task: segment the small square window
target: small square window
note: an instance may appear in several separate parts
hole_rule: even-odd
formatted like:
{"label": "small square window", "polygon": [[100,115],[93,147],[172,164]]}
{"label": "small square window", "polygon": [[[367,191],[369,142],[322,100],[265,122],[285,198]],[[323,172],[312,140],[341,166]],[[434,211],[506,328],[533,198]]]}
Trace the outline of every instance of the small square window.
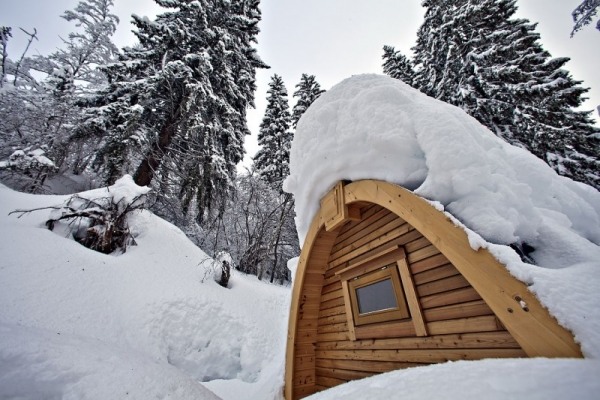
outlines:
{"label": "small square window", "polygon": [[394,246],[383,250],[378,254],[351,265],[341,271],[335,272],[341,281],[348,326],[351,340],[397,337],[402,337],[414,335],[421,336],[427,336],[427,331],[422,312],[407,261],[405,252],[403,248]]}
{"label": "small square window", "polygon": [[357,326],[374,323],[410,318],[410,314],[407,306],[402,287],[395,264],[391,264],[380,269],[355,278],[348,283],[349,291],[354,319],[354,324]]}
{"label": "small square window", "polygon": [[365,315],[375,312],[379,312],[391,310],[398,308],[397,300],[394,291],[392,280],[388,278],[377,282],[371,283],[361,287],[356,287],[355,292],[357,298],[359,315]]}

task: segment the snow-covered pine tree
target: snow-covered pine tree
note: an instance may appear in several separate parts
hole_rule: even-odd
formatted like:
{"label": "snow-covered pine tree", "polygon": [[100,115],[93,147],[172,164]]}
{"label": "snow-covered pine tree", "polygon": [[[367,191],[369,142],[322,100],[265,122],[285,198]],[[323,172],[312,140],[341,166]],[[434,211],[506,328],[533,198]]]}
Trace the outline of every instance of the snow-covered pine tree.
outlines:
{"label": "snow-covered pine tree", "polygon": [[[289,110],[287,90],[281,77],[274,74],[269,85],[267,100],[267,105],[258,136],[258,143],[261,147],[254,158],[254,166],[260,178],[267,182],[279,195],[277,206],[271,214],[275,217],[275,224],[268,231],[266,237],[270,239],[266,243],[267,253],[271,263],[270,274],[271,283],[282,269],[286,252],[293,243],[286,243],[285,238],[286,226],[293,225],[293,207],[294,203],[291,194],[283,193],[282,187],[283,181],[289,174],[289,156],[293,134],[291,130],[291,115]],[[249,254],[253,254],[256,249],[248,248]],[[263,274],[259,274],[259,280]]]}
{"label": "snow-covered pine tree", "polygon": [[292,127],[295,129],[300,118],[308,108],[325,90],[322,90],[314,75],[302,74],[300,82],[295,86],[297,89],[292,96],[298,99],[292,110]]}
{"label": "snow-covered pine tree", "polygon": [[279,75],[274,74],[269,85],[266,110],[260,126],[258,137],[258,143],[261,147],[256,154],[254,158],[255,167],[259,175],[277,189],[281,190],[283,181],[289,174],[289,154],[293,135],[290,130],[291,124],[291,118],[288,101],[288,95],[283,80]]}
{"label": "snow-covered pine tree", "polygon": [[553,58],[541,46],[535,25],[524,19],[513,19],[516,9],[515,0],[454,0],[450,2],[426,1],[428,8],[424,25],[419,29],[418,42],[414,49],[417,68],[417,87],[431,96],[460,107],[510,143],[524,147],[554,167],[561,174],[600,188],[597,129],[590,118],[590,113],[575,110],[583,101],[582,95],[587,91],[563,69],[568,58]]}
{"label": "snow-covered pine tree", "polygon": [[409,85],[413,85],[415,74],[411,61],[398,50],[397,50],[392,46],[385,45],[383,48],[384,52],[382,57],[383,61],[382,67],[385,74],[393,78],[401,80]]}
{"label": "snow-covered pine tree", "polygon": [[[244,145],[244,137],[250,134],[246,119],[247,108],[254,107],[254,94],[256,90],[255,75],[256,68],[270,68],[260,60],[253,45],[259,32],[258,23],[261,17],[258,0],[249,0],[225,1],[221,0],[216,3],[221,9],[221,13],[215,13],[210,23],[212,34],[206,51],[211,61],[211,71],[209,78],[213,94],[219,99],[208,105],[208,114],[198,122],[198,126],[213,134],[204,136],[204,141],[201,145],[199,159],[183,156],[187,170],[184,176],[191,177],[184,182],[199,182],[191,185],[185,183],[181,188],[184,210],[188,209],[190,202],[187,200],[193,198],[200,210],[208,210],[218,198],[218,214],[222,213],[226,191],[231,186],[236,174],[236,166],[243,158],[245,152]],[[176,147],[184,153],[188,143]],[[200,160],[200,169],[196,161]]]}
{"label": "snow-covered pine tree", "polygon": [[451,36],[452,26],[448,24],[448,20],[452,15],[452,10],[457,0],[423,0],[422,5],[426,10],[423,22],[417,32],[417,41],[412,50],[414,54],[413,65],[416,71],[412,85],[431,97],[439,98],[441,82],[445,80],[450,72],[446,69],[451,65],[448,61],[453,49],[446,38]]}
{"label": "snow-covered pine tree", "polygon": [[[0,101],[0,130],[5,141],[3,148],[19,148],[26,152],[39,150],[45,152],[63,172],[71,170],[73,165],[85,157],[81,143],[72,146],[70,136],[77,125],[81,114],[76,104],[106,82],[106,78],[97,70],[97,66],[113,60],[117,51],[110,38],[114,34],[119,19],[110,12],[114,4],[114,0],[81,0],[73,10],[67,11],[61,17],[76,24],[76,28],[64,41],[64,47],[47,56],[26,57],[25,52],[17,62],[2,58],[6,61],[4,73],[12,76],[6,83],[6,91]],[[30,36],[30,43],[36,36],[36,30]],[[42,186],[43,179],[32,186]],[[41,81],[38,73],[45,77]],[[94,146],[86,146],[88,150]]]}
{"label": "snow-covered pine tree", "polygon": [[198,1],[176,0],[155,0],[157,4],[170,10],[158,15],[155,21],[133,16],[139,45],[125,49],[120,61],[105,68],[111,82],[107,91],[101,94],[88,119],[87,132],[104,132],[102,142],[96,157],[96,164],[106,172],[105,177],[111,181],[118,174],[112,173],[113,165],[122,173],[133,169],[124,160],[136,161],[135,180],[138,185],[153,185],[160,200],[174,195],[180,202],[181,212],[186,213],[192,204],[197,205],[196,217],[201,220],[205,212],[218,203],[221,209],[235,173],[235,166],[243,157],[243,138],[248,132],[245,121],[246,109],[252,105],[255,86],[255,69],[266,67],[258,57],[254,48],[260,17],[259,0],[202,0]]}

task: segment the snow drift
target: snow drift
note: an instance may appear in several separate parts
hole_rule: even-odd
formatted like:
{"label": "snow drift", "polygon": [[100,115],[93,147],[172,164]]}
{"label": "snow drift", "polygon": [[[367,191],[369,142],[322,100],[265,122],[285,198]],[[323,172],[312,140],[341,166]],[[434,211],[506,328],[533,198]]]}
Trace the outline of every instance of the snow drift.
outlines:
{"label": "snow drift", "polygon": [[364,400],[398,399],[479,399],[494,400],[517,399],[540,400],[576,398],[583,399],[595,399],[600,388],[600,381],[596,378],[600,372],[600,360],[544,359],[488,359],[477,361],[460,361],[395,371],[352,382],[312,395],[308,399],[315,400],[359,399]]}
{"label": "snow drift", "polygon": [[[186,238],[179,229],[146,211],[136,211],[129,222],[137,243],[121,255],[106,255],[85,248],[66,235],[68,230],[58,229],[51,233],[43,224],[52,212],[43,210],[17,217],[8,214],[11,210],[61,205],[66,196],[37,196],[18,193],[0,185],[0,366],[0,399],[7,399],[162,399],[218,399],[200,381],[223,398],[237,398],[236,389],[256,398],[276,399],[283,381],[282,373],[272,367],[282,365],[289,289],[261,283],[254,277],[234,275],[230,289],[221,288],[212,280],[211,259]],[[119,198],[135,199],[141,189],[128,180],[122,180],[108,191]],[[108,195],[105,188],[78,194],[83,198]]]}

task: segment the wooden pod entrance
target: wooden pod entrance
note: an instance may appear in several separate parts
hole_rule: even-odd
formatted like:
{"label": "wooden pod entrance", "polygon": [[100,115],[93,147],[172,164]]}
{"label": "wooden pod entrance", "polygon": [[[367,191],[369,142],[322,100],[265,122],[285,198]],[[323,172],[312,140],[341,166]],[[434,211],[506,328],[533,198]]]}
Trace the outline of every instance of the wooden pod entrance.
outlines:
{"label": "wooden pod entrance", "polygon": [[559,325],[531,292],[485,249],[473,250],[464,231],[455,225],[446,215],[418,196],[396,185],[381,181],[365,180],[346,184],[339,183],[321,201],[321,207],[313,220],[303,246],[294,283],[286,351],[285,396],[287,400],[298,399],[345,382],[392,370],[452,360],[513,357],[583,357],[571,333]]}

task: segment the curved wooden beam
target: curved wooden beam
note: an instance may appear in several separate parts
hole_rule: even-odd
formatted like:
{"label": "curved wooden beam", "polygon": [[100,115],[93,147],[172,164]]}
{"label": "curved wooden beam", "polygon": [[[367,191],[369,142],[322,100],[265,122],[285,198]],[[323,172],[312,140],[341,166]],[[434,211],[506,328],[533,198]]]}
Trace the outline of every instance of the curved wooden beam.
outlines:
{"label": "curved wooden beam", "polygon": [[580,348],[569,331],[562,327],[526,286],[510,274],[506,268],[486,249],[473,250],[470,246],[466,232],[457,226],[443,213],[439,211],[426,201],[409,191],[396,185],[381,181],[364,180],[351,183],[344,187],[346,204],[361,201],[375,203],[390,210],[418,230],[447,257],[476,290],[527,354],[531,357],[583,357]]}
{"label": "curved wooden beam", "polygon": [[[334,241],[337,236],[338,229],[327,231],[325,227],[325,220],[320,209],[313,219],[303,245],[294,279],[287,336],[285,374],[285,385],[284,392],[285,398],[290,400],[297,397],[294,379],[297,340],[299,328],[304,330],[303,334],[309,335],[312,330],[316,341],[318,311],[322,287],[327,263]],[[314,353],[311,361],[314,363]]]}
{"label": "curved wooden beam", "polygon": [[[580,348],[569,331],[564,329],[523,283],[511,276],[506,267],[485,249],[471,250],[466,232],[457,226],[444,214],[423,199],[402,187],[382,181],[364,180],[351,183],[343,187],[344,204],[348,205],[359,202],[373,203],[390,210],[411,225],[437,247],[469,282],[489,306],[529,357],[583,357]],[[318,311],[325,269],[339,226],[327,232],[325,223],[331,214],[320,208],[313,219],[302,248],[293,287],[287,337],[284,392],[286,400],[291,400],[311,393],[303,393],[296,388],[295,363],[297,357],[298,339],[306,339],[306,347],[312,343],[312,330],[316,341],[316,320],[311,320]],[[310,377],[304,377],[304,384],[310,386]]]}

